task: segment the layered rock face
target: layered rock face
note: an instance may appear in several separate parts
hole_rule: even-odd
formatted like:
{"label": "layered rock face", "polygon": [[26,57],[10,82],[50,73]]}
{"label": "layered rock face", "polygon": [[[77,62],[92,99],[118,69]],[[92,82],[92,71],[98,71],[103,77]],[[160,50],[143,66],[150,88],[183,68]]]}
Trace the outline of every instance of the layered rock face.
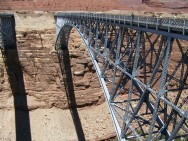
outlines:
{"label": "layered rock face", "polygon": [[[25,88],[25,92],[27,96],[27,101],[29,110],[39,108],[48,108],[55,107],[59,108],[64,109],[69,107],[69,101],[67,97],[66,91],[63,78],[63,72],[62,72],[57,53],[54,49],[55,37],[55,28],[53,29],[39,30],[17,31],[17,44],[18,54],[20,65],[23,75],[23,79]],[[100,85],[96,74],[89,56],[83,42],[76,31],[72,30],[70,37],[69,44],[68,43],[70,58],[70,65],[72,73],[72,77],[74,93],[75,100],[77,107],[81,107],[89,105],[96,105],[101,104],[104,100],[103,94],[101,91]],[[0,66],[1,93],[0,98],[1,96],[0,108],[2,108],[6,105],[6,101],[8,97],[12,97],[10,83],[15,83],[12,81],[16,81],[16,75],[14,80],[10,80],[10,76],[7,75],[7,68],[4,63],[5,57],[4,59],[2,55]],[[19,104],[19,107],[23,108],[27,108],[26,105]],[[15,73],[15,69],[13,65],[11,73]]]}
{"label": "layered rock face", "polygon": [[68,46],[69,56],[64,59],[69,61],[68,75],[70,82],[68,82],[69,86],[67,88],[67,82],[65,78],[66,73],[62,64],[62,58],[58,57],[57,53],[54,49],[55,37],[55,25],[53,15],[48,13],[40,13],[15,14],[16,26],[17,50],[11,51],[1,51],[0,56],[0,115],[1,119],[0,130],[0,140],[27,140],[38,141],[47,140],[52,141],[85,140],[104,140],[115,136],[114,128],[111,120],[109,111],[105,102],[103,94],[97,77],[91,61],[86,49],[81,39],[75,29],[72,30],[70,36]]}

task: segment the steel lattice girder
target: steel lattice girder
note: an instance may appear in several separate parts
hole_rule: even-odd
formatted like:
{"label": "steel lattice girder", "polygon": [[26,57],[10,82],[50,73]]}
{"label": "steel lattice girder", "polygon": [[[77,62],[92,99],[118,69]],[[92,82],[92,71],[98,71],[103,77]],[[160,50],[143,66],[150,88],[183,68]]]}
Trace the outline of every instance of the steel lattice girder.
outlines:
{"label": "steel lattice girder", "polygon": [[15,48],[16,43],[15,32],[15,22],[14,15],[10,14],[0,14],[0,49],[11,49]]}
{"label": "steel lattice girder", "polygon": [[59,54],[68,49],[67,47],[68,37],[72,27],[76,28],[85,43],[94,65],[112,116],[117,134],[119,140],[135,139],[140,140],[157,140],[164,139],[169,141],[176,138],[182,138],[187,139],[188,133],[188,107],[188,82],[187,78],[188,72],[188,40],[187,31],[188,27],[187,23],[187,19],[178,19],[177,22],[173,21],[173,24],[169,23],[165,25],[166,19],[160,19],[160,24],[150,21],[156,21],[152,18],[136,17],[137,21],[133,16],[106,15],[100,14],[96,15],[89,13],[90,14],[74,13],[65,13],[55,15],[56,20],[57,34],[55,47]]}

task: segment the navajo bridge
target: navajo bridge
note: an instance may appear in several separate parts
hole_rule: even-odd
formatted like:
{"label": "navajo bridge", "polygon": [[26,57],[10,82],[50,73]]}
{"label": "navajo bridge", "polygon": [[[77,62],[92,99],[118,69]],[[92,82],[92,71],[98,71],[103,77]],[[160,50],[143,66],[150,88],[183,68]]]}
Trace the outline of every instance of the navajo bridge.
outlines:
{"label": "navajo bridge", "polygon": [[[146,17],[131,15],[129,16],[123,15],[101,14],[87,13],[60,13],[55,15],[56,25],[56,37],[55,48],[61,61],[61,66],[64,73],[64,78],[67,82],[66,87],[69,92],[69,79],[70,69],[65,60],[69,57],[68,41],[71,29],[74,28],[79,32],[80,36],[83,40],[92,60],[94,66],[110,111],[111,115],[117,135],[118,140],[124,141],[127,140],[145,140],[149,141],[154,140],[184,140],[188,139],[188,55],[188,20],[175,18],[162,18]],[[13,15],[0,15],[0,43],[2,51],[14,49],[15,39],[15,25]]]}

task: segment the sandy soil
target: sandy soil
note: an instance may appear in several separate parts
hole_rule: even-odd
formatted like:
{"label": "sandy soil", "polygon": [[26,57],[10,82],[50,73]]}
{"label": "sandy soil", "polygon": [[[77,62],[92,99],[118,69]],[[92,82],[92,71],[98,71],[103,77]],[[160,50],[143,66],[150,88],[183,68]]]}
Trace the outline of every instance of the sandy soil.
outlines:
{"label": "sandy soil", "polygon": [[15,16],[16,22],[16,30],[18,31],[35,30],[53,29],[55,28],[55,26],[54,14],[52,11],[51,13],[47,12],[37,11],[33,11],[35,12],[19,12],[15,13],[13,12]]}
{"label": "sandy soil", "polygon": [[[143,10],[147,11],[148,10],[163,12],[168,11],[177,11],[181,12],[182,11],[187,12],[188,4],[188,2],[184,0],[133,0],[60,0],[34,0],[36,1],[29,0],[31,1],[25,0],[20,1],[16,0],[12,1],[8,0],[3,0],[5,1],[0,1],[0,10],[35,10],[56,11],[68,11],[72,10],[77,11],[100,11],[119,10],[123,10],[127,9],[135,11],[139,11],[140,8]],[[145,5],[143,9],[143,5]]]}
{"label": "sandy soil", "polygon": [[[40,109],[34,110],[29,112],[30,118],[30,124],[32,137],[32,141],[69,141],[78,140],[78,138],[77,132],[81,132],[82,129],[84,134],[84,138],[87,140],[101,140],[107,138],[113,137],[115,135],[113,125],[111,120],[109,120],[110,115],[107,109],[107,105],[105,103],[101,105],[96,107],[90,107],[87,109],[80,109],[79,108],[77,112],[72,112],[69,110],[63,110],[55,108],[49,109]],[[0,140],[3,141],[7,141],[9,140],[14,141],[15,139],[15,121],[14,110],[12,109],[10,110],[0,110],[1,123],[0,130]],[[78,117],[79,117],[81,122],[81,126],[79,128],[78,124],[79,120]]]}

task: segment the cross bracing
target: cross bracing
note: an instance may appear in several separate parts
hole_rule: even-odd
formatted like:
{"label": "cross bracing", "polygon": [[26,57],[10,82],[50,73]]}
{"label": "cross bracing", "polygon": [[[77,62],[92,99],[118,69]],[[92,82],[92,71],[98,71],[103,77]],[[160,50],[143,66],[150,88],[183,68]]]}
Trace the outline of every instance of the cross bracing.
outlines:
{"label": "cross bracing", "polygon": [[118,140],[130,140],[134,139],[139,140],[159,140],[188,139],[188,107],[188,82],[187,78],[188,72],[188,20],[184,19],[143,17],[133,15],[129,16],[104,14],[82,13],[60,13],[55,16],[56,22],[56,42],[55,47],[60,56],[68,49],[67,45],[69,34],[72,28],[72,27],[76,28],[85,43],[94,65],[111,113],[112,118],[117,134]]}

